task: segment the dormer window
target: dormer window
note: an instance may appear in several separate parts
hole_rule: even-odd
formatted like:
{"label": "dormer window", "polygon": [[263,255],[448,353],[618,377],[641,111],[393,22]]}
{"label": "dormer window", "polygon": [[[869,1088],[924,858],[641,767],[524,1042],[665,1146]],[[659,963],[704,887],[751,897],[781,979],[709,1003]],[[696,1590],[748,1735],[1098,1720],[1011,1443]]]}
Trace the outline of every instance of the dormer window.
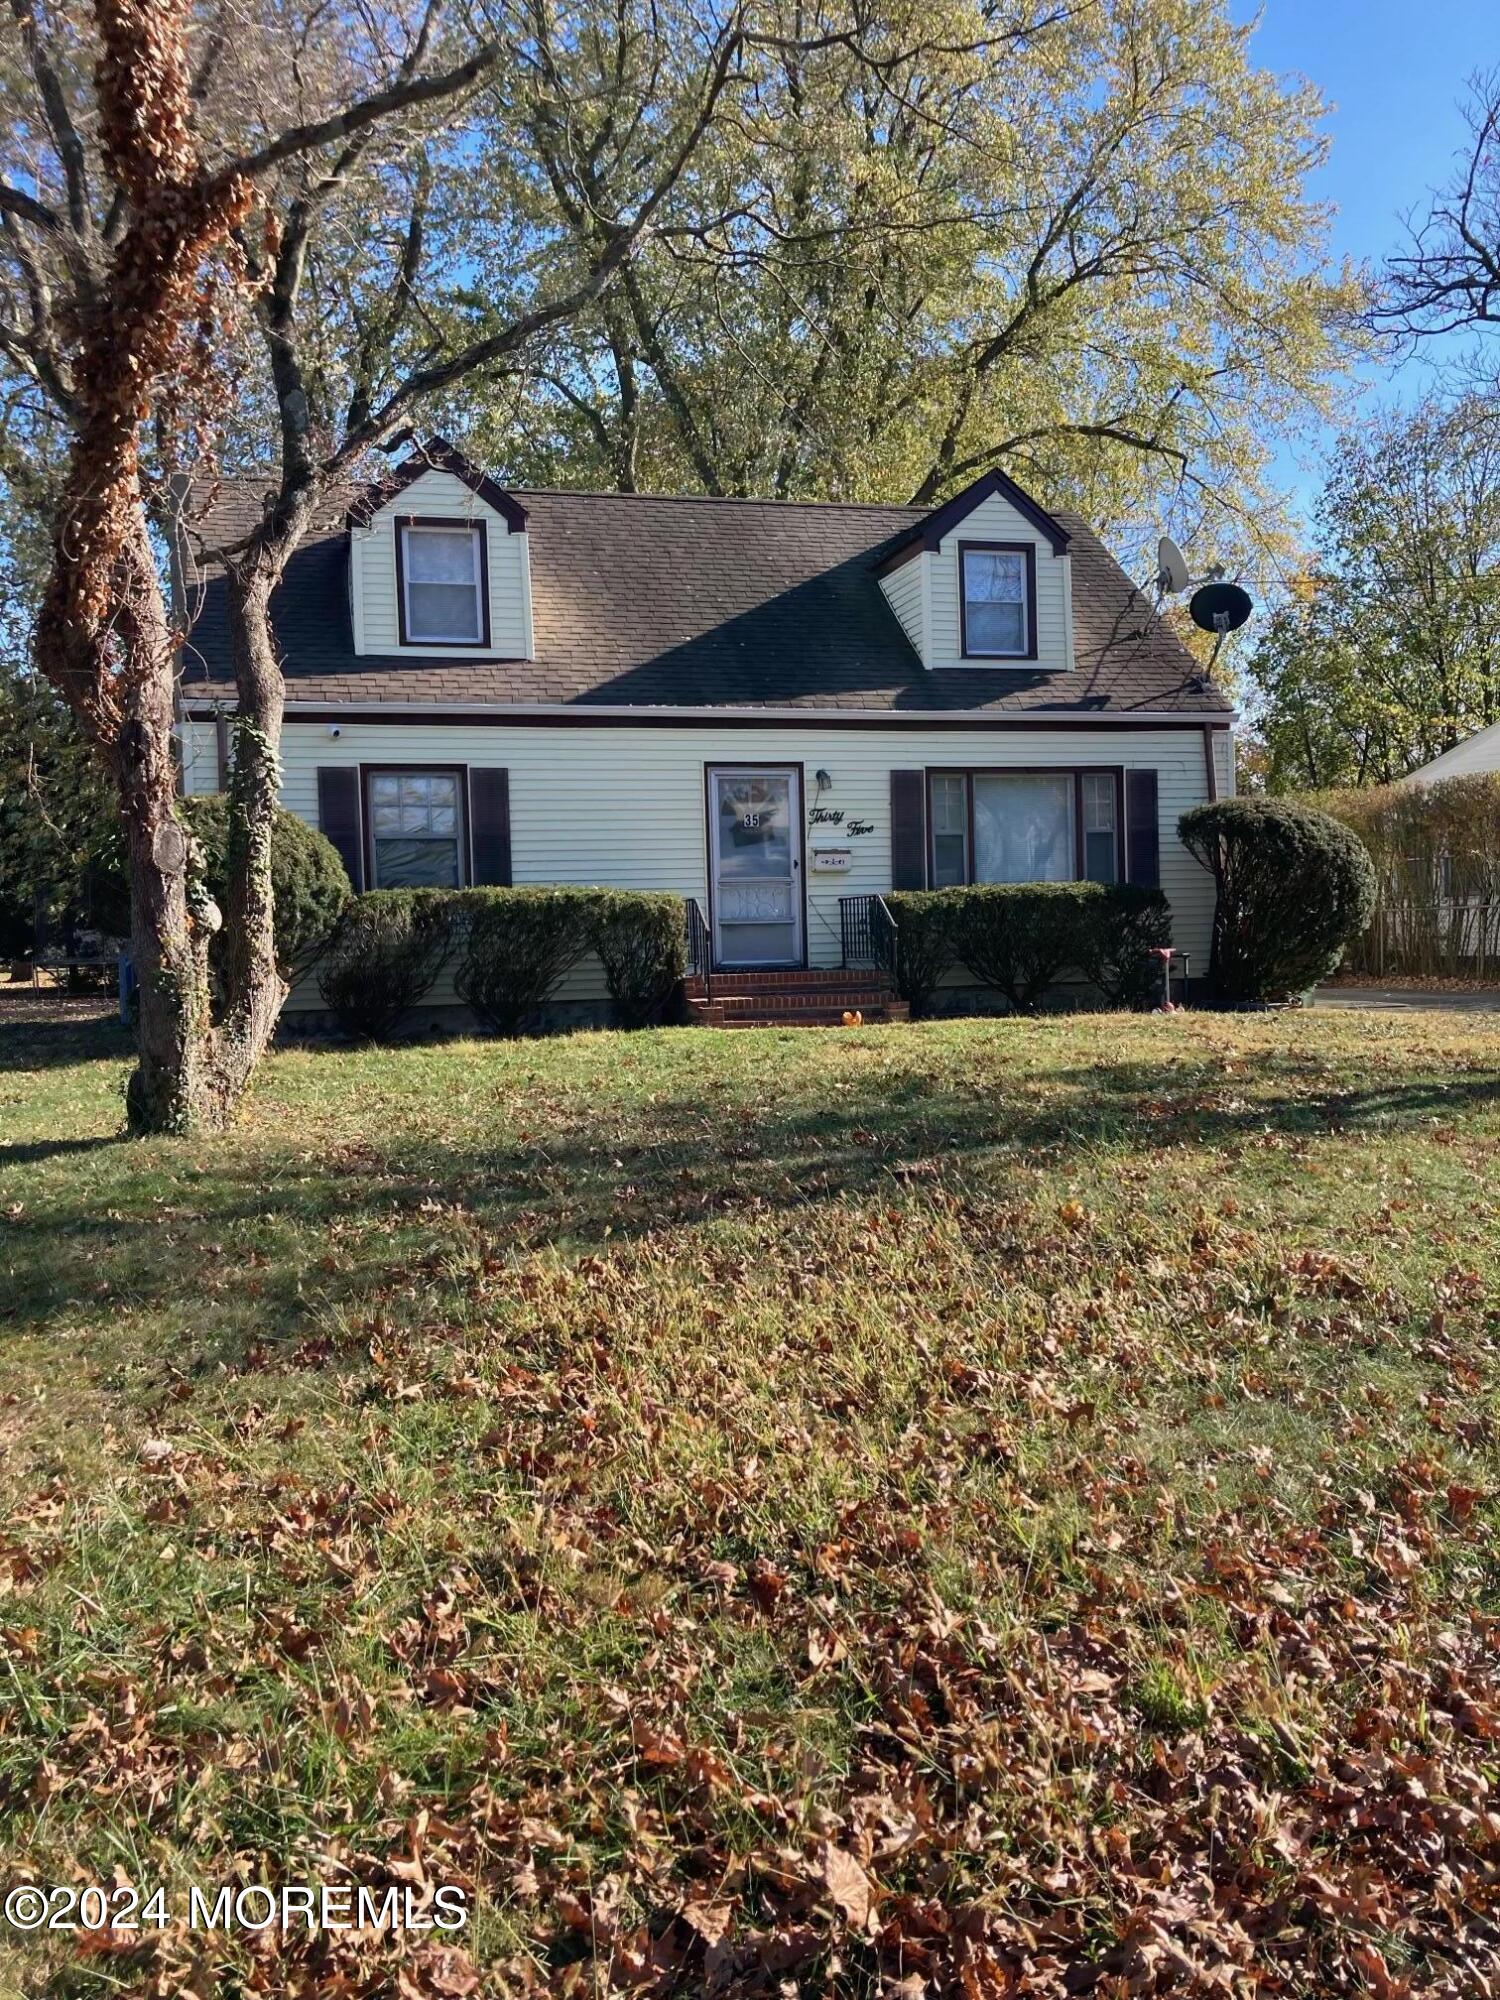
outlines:
{"label": "dormer window", "polygon": [[489,638],[486,531],[484,523],[413,518],[396,521],[400,642],[407,645],[488,646]]}
{"label": "dormer window", "polygon": [[1030,543],[959,542],[961,648],[964,658],[1025,660],[1037,658],[1035,607],[1035,548]]}

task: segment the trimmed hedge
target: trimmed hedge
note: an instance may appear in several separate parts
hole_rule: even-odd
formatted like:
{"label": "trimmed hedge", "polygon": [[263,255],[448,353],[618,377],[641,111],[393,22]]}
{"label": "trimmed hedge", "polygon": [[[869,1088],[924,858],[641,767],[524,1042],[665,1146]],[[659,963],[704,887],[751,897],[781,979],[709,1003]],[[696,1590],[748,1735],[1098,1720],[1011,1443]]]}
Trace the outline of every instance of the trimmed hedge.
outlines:
{"label": "trimmed hedge", "polygon": [[556,986],[591,947],[590,918],[597,891],[571,887],[475,888],[450,894],[459,953],[453,981],[459,995],[485,1025],[504,1035],[516,1035],[534,1016]]}
{"label": "trimmed hedge", "polygon": [[1100,885],[1087,882],[978,885],[945,893],[954,899],[950,931],[957,956],[982,983],[1000,992],[1018,1013],[1033,1013],[1043,994],[1065,968],[1079,964],[1094,922],[1094,906],[1104,893]]}
{"label": "trimmed hedge", "polygon": [[686,938],[682,898],[672,894],[599,890],[592,892],[587,917],[588,943],[600,960],[609,992],[625,1028],[640,1028],[663,1019],[686,973]]}
{"label": "trimmed hedge", "polygon": [[451,940],[451,896],[433,890],[376,890],[349,901],[319,966],[319,990],[324,1002],[346,1032],[358,1040],[377,1040],[388,1036],[431,987],[449,951]]}
{"label": "trimmed hedge", "polygon": [[898,936],[896,986],[901,998],[908,1003],[913,1017],[920,1018],[928,1011],[934,992],[956,957],[952,933],[952,898],[962,891],[939,890],[935,891],[897,891],[887,893],[884,899],[896,923]]}
{"label": "trimmed hedge", "polygon": [[[278,806],[272,826],[271,863],[276,958],[283,977],[290,981],[305,972],[330,938],[352,891],[342,860],[328,838],[290,811]],[[177,801],[177,814],[198,845],[202,857],[204,884],[222,911],[228,908],[228,800],[224,794],[188,796]],[[221,930],[210,944],[211,963],[222,956],[225,936]]]}
{"label": "trimmed hedge", "polygon": [[1163,992],[1160,962],[1150,954],[1172,944],[1171,908],[1162,889],[1117,884],[1102,886],[1099,898],[1093,901],[1081,943],[1079,967],[1113,1007],[1134,1010],[1149,1009],[1157,1004]]}
{"label": "trimmed hedge", "polygon": [[1061,972],[1079,970],[1116,1007],[1144,1008],[1155,1004],[1161,989],[1159,965],[1148,954],[1171,942],[1171,915],[1161,890],[1083,882],[1068,883],[979,885],[935,891],[890,893],[885,897],[898,929],[897,986],[916,1016],[926,1011],[945,972],[959,961],[983,984],[999,991],[1018,1012],[1032,1012]]}
{"label": "trimmed hedge", "polygon": [[1283,1000],[1306,991],[1337,968],[1347,944],[1366,928],[1375,907],[1376,877],[1368,855],[1356,833],[1326,813],[1279,799],[1232,799],[1195,807],[1180,818],[1178,832],[1191,853],[1215,875],[1216,893],[1210,979],[1216,998],[1229,1005]]}

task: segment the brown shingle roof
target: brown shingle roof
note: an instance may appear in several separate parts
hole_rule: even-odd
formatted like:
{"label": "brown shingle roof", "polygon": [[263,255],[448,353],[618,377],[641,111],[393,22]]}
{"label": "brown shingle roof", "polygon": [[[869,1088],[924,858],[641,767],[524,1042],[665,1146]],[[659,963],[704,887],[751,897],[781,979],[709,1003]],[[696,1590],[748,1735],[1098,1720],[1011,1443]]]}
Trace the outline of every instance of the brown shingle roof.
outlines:
{"label": "brown shingle roof", "polygon": [[[347,494],[338,494],[293,560],[272,604],[291,702],[336,705],[351,703],[792,708],[928,714],[983,710],[1089,713],[1227,712],[1229,705],[1080,518],[1059,512],[1072,544],[1076,667],[1063,675],[1018,668],[925,672],[880,590],[875,565],[927,517],[924,510],[900,507],[515,490],[528,517],[536,659],[524,662],[355,656],[348,607]],[[231,679],[222,575],[211,568],[189,579],[199,608],[187,650],[184,692],[189,701],[224,697]],[[264,479],[226,480],[190,530],[202,546],[229,546],[259,518]]]}

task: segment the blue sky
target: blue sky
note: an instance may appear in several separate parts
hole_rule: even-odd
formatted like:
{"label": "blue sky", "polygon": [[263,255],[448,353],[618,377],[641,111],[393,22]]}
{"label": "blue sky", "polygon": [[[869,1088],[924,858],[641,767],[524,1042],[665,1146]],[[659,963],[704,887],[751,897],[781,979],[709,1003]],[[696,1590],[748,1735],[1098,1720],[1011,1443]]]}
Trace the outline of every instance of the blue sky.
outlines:
{"label": "blue sky", "polygon": [[[1500,64],[1500,13],[1495,0],[1316,0],[1230,0],[1235,19],[1260,22],[1251,45],[1253,59],[1263,68],[1306,76],[1331,104],[1326,129],[1332,141],[1330,159],[1311,184],[1318,198],[1334,205],[1333,249],[1356,259],[1378,261],[1402,240],[1402,215],[1421,207],[1429,190],[1445,181],[1466,134],[1459,107],[1467,79],[1475,70]],[[1372,395],[1406,400],[1431,383],[1431,363],[1421,355],[1391,370],[1368,369]],[[1315,471],[1287,455],[1280,469],[1287,482],[1306,496],[1316,484]]]}

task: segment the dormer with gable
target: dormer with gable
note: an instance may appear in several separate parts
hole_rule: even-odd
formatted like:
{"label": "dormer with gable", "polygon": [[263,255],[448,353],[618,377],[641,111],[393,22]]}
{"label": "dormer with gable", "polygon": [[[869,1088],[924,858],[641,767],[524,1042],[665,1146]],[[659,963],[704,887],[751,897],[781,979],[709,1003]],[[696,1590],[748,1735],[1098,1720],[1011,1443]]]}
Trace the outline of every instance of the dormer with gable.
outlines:
{"label": "dormer with gable", "polygon": [[1066,673],[1075,667],[1070,539],[1067,529],[1004,474],[996,470],[984,476],[904,536],[880,564],[880,587],[926,670],[974,669],[1020,669],[1032,673]]}
{"label": "dormer with gable", "polygon": [[442,440],[431,440],[414,452],[389,479],[372,487],[349,509],[349,568],[353,650],[356,656],[418,659],[529,660],[535,657],[527,509]]}

